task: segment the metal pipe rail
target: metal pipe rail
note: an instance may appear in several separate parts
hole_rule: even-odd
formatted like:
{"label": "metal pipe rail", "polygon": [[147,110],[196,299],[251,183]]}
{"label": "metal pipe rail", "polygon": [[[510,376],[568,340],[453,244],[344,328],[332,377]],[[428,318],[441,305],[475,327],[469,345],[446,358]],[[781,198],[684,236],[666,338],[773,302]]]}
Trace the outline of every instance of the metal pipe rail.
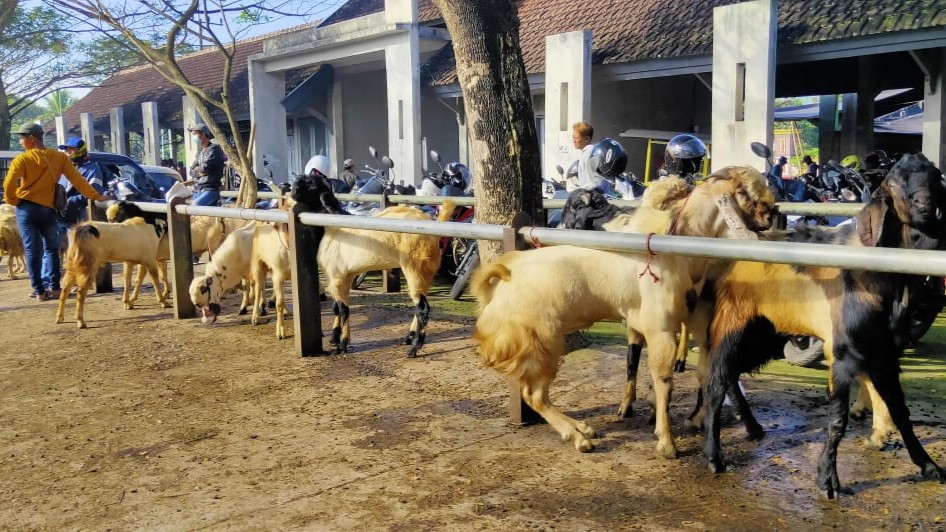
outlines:
{"label": "metal pipe rail", "polygon": [[[865,204],[860,203],[823,203],[801,202],[778,202],[779,213],[791,215],[820,216],[855,216]],[[446,197],[439,196],[421,196],[399,195],[394,194],[387,197],[387,202],[395,204],[424,205],[441,205]],[[361,195],[349,193],[340,193],[335,196],[341,201],[349,201],[369,203],[380,203],[382,195],[378,194],[369,194]],[[565,199],[544,199],[542,203],[542,209],[559,209],[564,208]],[[621,208],[637,208],[642,200],[634,200],[609,200],[611,204]],[[459,206],[473,206],[475,202],[474,197],[450,197]],[[281,194],[274,192],[258,192],[258,199],[278,199]],[[238,195],[236,191],[221,191],[221,197],[234,198]]]}
{"label": "metal pipe rail", "polygon": [[299,217],[300,222],[306,225],[315,226],[348,228],[395,232],[401,232],[418,234],[487,240],[503,240],[503,226],[486,224],[455,222],[446,222],[367,217],[362,216],[301,213]]}

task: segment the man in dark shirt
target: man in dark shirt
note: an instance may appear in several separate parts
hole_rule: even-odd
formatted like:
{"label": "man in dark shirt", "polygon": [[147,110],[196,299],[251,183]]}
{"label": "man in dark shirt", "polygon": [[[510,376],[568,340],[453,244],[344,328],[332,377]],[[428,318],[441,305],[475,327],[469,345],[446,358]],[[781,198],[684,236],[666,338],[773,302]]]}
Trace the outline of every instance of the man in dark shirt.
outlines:
{"label": "man in dark shirt", "polygon": [[220,146],[211,142],[214,137],[207,124],[198,124],[187,128],[192,135],[192,139],[199,151],[195,160],[191,167],[189,184],[195,184],[195,195],[193,199],[193,205],[210,206],[219,205],[221,185],[226,158]]}

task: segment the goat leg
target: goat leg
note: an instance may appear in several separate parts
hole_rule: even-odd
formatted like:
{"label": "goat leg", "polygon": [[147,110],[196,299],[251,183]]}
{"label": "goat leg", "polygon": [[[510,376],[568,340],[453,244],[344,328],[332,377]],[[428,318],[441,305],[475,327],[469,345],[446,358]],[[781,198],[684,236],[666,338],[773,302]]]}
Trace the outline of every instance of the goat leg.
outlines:
{"label": "goat leg", "polygon": [[333,309],[333,323],[332,330],[329,342],[333,346],[338,346],[340,341],[341,331],[340,314],[341,314],[339,302],[336,300],[333,304],[332,311]]}
{"label": "goat leg", "polygon": [[[340,340],[337,345],[335,353],[340,354],[347,353],[348,351],[350,340],[350,326],[349,321],[350,313],[350,309],[349,305],[343,302],[338,303],[340,314],[340,325],[336,328],[340,333]],[[333,329],[333,338],[335,335],[336,329]]]}
{"label": "goat leg", "polygon": [[839,496],[841,488],[837,470],[837,452],[838,446],[846,431],[848,421],[849,407],[848,403],[851,382],[854,374],[852,357],[847,346],[836,346],[832,388],[828,410],[828,437],[819,460],[817,482],[821,497],[833,499]]}
{"label": "goat leg", "polygon": [[636,399],[636,388],[637,376],[642,349],[641,343],[629,343],[627,348],[626,359],[626,371],[627,379],[622,400],[617,413],[618,417],[623,419],[633,416],[633,403]]}
{"label": "goat leg", "polygon": [[[899,431],[913,463],[920,467],[923,478],[930,480],[937,480],[941,483],[946,482],[946,472],[936,464],[922,446],[914,432],[909,417],[909,410],[905,402],[903,390],[899,381],[899,372],[897,367],[872,368],[869,373],[872,382],[880,397],[887,406],[894,423]],[[896,366],[895,360],[892,364],[887,364]]]}
{"label": "goat leg", "polygon": [[681,323],[679,342],[678,341],[673,371],[681,374],[686,368],[686,362],[688,347],[688,337],[689,335],[686,323]]}
{"label": "goat leg", "polygon": [[426,297],[421,295],[416,306],[414,319],[417,325],[416,334],[413,339],[411,346],[407,355],[409,359],[417,356],[418,352],[424,343],[426,334],[425,330],[428,323],[431,309]]}

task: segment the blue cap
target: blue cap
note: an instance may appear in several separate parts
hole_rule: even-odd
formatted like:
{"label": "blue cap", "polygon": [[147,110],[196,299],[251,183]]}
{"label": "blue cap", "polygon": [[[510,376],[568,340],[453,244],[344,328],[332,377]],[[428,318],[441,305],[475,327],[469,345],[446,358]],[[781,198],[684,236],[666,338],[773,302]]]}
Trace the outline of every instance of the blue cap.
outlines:
{"label": "blue cap", "polygon": [[67,148],[77,149],[81,147],[86,143],[80,137],[72,136],[66,141],[66,143],[58,146],[58,149],[63,150]]}

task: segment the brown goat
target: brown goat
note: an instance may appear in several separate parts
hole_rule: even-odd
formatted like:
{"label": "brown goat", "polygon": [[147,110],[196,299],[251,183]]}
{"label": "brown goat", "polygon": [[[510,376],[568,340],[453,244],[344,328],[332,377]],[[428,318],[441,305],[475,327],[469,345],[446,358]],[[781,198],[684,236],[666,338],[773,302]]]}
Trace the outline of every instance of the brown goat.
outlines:
{"label": "brown goat", "polygon": [[[587,424],[567,416],[549,401],[548,390],[566,350],[565,335],[587,327],[600,319],[625,320],[629,337],[646,339],[656,398],[657,451],[668,459],[676,456],[669,421],[669,405],[676,348],[676,335],[689,312],[689,302],[714,260],[668,254],[622,253],[568,246],[555,246],[505,254],[493,263],[481,267],[474,276],[471,288],[480,306],[474,334],[478,352],[486,366],[517,379],[523,400],[581,452],[592,451],[594,432]],[[759,171],[746,167],[727,167],[712,175],[693,191],[682,179],[674,178],[654,183],[645,194],[643,204],[633,215],[616,218],[613,231],[742,238],[770,226],[774,199]]]}

